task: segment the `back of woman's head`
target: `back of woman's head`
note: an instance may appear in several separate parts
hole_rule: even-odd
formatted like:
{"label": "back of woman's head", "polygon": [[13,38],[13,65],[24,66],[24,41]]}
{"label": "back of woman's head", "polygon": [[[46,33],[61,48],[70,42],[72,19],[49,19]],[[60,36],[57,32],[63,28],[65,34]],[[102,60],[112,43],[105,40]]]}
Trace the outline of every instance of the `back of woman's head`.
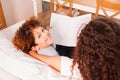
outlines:
{"label": "back of woman's head", "polygon": [[79,66],[80,73],[82,74],[84,80],[119,80],[120,78],[120,25],[117,24],[117,23],[110,19],[106,18],[97,18],[97,19],[90,21],[86,26],[81,32],[77,39],[78,39],[77,45],[74,56],[74,65],[76,62]]}
{"label": "back of woman's head", "polygon": [[26,53],[30,52],[28,51],[31,50],[31,47],[36,45],[35,42],[35,41],[32,31],[34,28],[42,26],[40,22],[36,19],[34,18],[32,18],[28,20],[24,23],[22,25],[17,31],[13,40],[13,43],[17,49],[19,49]]}

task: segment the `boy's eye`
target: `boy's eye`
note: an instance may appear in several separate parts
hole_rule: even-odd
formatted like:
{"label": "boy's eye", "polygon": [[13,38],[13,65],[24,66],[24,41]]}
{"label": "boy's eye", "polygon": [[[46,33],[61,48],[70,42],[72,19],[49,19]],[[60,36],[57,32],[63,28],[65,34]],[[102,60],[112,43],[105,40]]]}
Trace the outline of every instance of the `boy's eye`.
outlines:
{"label": "boy's eye", "polygon": [[42,31],[43,33],[45,29],[43,27]]}
{"label": "boy's eye", "polygon": [[39,38],[42,36],[39,34],[38,37]]}

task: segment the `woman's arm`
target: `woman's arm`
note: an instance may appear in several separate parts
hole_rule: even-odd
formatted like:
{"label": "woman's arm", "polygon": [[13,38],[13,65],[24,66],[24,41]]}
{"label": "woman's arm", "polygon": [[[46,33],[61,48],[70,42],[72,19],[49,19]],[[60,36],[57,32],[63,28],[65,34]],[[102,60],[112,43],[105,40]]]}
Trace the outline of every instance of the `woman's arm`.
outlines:
{"label": "woman's arm", "polygon": [[35,51],[31,50],[29,53],[29,55],[30,55],[35,58],[47,64],[56,70],[60,72],[61,68],[61,57],[59,56],[49,56],[41,54],[39,54]]}

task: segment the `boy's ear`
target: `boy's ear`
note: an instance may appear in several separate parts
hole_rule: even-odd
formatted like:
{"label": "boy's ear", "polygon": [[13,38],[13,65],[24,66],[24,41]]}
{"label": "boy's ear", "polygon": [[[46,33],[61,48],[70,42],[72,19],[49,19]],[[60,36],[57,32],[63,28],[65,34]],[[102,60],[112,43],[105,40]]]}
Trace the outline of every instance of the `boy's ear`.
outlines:
{"label": "boy's ear", "polygon": [[35,45],[37,46],[32,46],[32,48],[30,49],[35,50],[39,50],[39,46]]}

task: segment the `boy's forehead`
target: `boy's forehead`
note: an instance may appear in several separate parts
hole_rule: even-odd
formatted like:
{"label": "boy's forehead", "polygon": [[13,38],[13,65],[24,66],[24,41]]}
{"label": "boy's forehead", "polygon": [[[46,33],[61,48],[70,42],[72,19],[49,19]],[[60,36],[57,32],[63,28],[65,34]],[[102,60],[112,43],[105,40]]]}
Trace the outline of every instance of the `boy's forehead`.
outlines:
{"label": "boy's forehead", "polygon": [[40,31],[44,28],[42,27],[37,27],[32,30],[34,32],[32,33],[37,33],[42,32]]}

